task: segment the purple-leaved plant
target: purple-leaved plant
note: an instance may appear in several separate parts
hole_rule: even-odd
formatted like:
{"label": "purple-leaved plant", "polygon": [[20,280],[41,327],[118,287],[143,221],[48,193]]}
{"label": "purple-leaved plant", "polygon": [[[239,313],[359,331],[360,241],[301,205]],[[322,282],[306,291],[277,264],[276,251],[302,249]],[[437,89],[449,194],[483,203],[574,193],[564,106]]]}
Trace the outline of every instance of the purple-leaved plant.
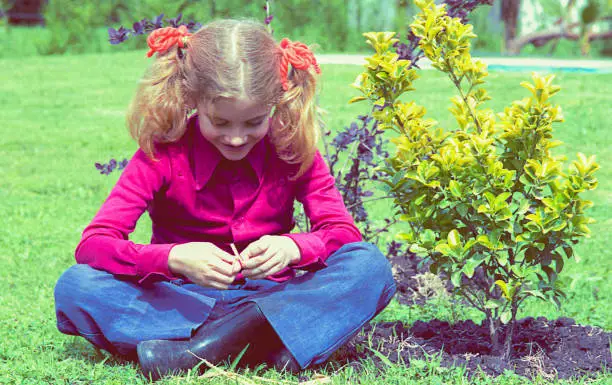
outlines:
{"label": "purple-leaved plant", "polygon": [[180,14],[174,18],[168,18],[164,19],[164,14],[162,13],[152,20],[149,20],[145,18],[139,21],[134,23],[131,30],[122,26],[118,29],[108,28],[109,42],[114,45],[119,44],[127,40],[131,35],[134,36],[146,34],[150,33],[151,31],[165,27],[174,27],[176,28],[182,25],[186,26],[190,32],[194,32],[201,28],[203,24],[192,21],[185,23],[181,22],[182,14]]}
{"label": "purple-leaved plant", "polygon": [[124,159],[121,161],[117,162],[117,160],[113,158],[107,164],[95,163],[95,168],[101,173],[99,174],[108,175],[116,169],[117,170],[122,170],[126,167],[128,163],[128,159]]}
{"label": "purple-leaved plant", "polygon": [[263,7],[266,13],[266,17],[264,21],[264,23],[267,27],[270,34],[273,34],[274,30],[272,28],[271,23],[274,17],[271,13],[271,8],[270,4],[268,0],[266,0],[266,4]]}

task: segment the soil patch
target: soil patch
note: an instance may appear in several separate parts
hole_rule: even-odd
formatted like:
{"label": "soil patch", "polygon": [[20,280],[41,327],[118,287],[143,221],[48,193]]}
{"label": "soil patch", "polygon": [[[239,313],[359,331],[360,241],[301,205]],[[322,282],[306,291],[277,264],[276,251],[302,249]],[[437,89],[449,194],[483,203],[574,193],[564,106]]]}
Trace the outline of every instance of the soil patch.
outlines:
{"label": "soil patch", "polygon": [[[475,324],[472,320],[462,321],[452,325],[447,322],[436,320],[426,322],[418,321],[408,328],[401,322],[385,322],[367,326],[334,354],[329,360],[341,365],[347,364],[359,369],[361,360],[371,358],[381,370],[386,364],[366,347],[370,346],[386,356],[391,362],[409,365],[411,360],[424,358],[428,355],[441,354],[441,366],[463,366],[471,376],[480,369],[490,375],[495,376],[502,374],[506,369],[513,370],[517,374],[532,378],[539,375],[551,379],[555,378],[564,379],[575,377],[592,376],[598,372],[612,368],[610,345],[612,334],[597,327],[577,325],[572,318],[560,318],[556,320],[548,320],[543,317],[534,318],[528,317],[518,321],[513,336],[513,354],[510,360],[504,361],[501,357],[491,354],[492,349],[487,327]],[[426,299],[414,295],[419,288],[414,276],[430,271],[427,264],[419,266],[420,258],[409,254],[391,260],[398,288],[397,297],[400,303],[409,305],[422,304]],[[501,330],[502,342],[505,338],[505,329]]]}
{"label": "soil patch", "polygon": [[[465,366],[470,376],[480,368],[489,375],[496,376],[509,369],[520,375],[532,378],[538,375],[551,379],[556,378],[563,379],[593,375],[607,368],[612,368],[612,358],[610,352],[610,342],[612,334],[596,327],[577,325],[572,318],[562,318],[552,321],[540,316],[536,319],[529,317],[518,321],[513,340],[514,353],[509,361],[504,361],[498,356],[491,355],[491,348],[487,328],[476,324],[471,321],[464,321],[451,325],[446,322],[435,320],[428,322],[417,321],[412,327],[407,328],[400,322],[386,322],[364,327],[363,332],[356,336],[336,352],[331,359],[339,364],[348,364],[357,368],[361,359],[372,358],[378,368],[382,369],[386,364],[366,347],[372,346],[394,363],[403,363],[409,366],[412,359],[423,359],[428,355],[441,354],[441,366]],[[370,346],[367,338],[372,334]]]}

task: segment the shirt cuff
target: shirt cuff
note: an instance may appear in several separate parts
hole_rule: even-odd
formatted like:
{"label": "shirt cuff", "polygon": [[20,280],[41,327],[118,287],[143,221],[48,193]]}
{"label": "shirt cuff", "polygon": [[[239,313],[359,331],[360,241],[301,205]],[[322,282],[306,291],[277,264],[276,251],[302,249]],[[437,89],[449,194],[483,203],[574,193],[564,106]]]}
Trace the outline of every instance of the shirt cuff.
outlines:
{"label": "shirt cuff", "polygon": [[290,268],[311,271],[316,271],[328,266],[327,265],[324,260],[327,258],[325,244],[314,234],[310,233],[287,233],[289,234],[282,234],[292,239],[296,244],[300,250],[301,258],[297,263],[288,265]]}
{"label": "shirt cuff", "polygon": [[178,244],[172,243],[170,244],[155,244],[145,245],[141,251],[139,260],[137,264],[137,269],[138,275],[144,277],[137,282],[142,283],[146,281],[163,279],[164,278],[168,280],[175,280],[180,277],[173,275],[168,266],[168,258],[171,248]]}

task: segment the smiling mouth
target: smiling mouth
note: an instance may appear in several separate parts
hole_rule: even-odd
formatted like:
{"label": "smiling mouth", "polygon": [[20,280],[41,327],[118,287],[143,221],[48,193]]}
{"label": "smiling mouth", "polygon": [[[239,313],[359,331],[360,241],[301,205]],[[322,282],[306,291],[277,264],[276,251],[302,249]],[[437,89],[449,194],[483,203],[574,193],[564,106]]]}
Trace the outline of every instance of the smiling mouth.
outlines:
{"label": "smiling mouth", "polygon": [[238,151],[244,149],[247,145],[248,144],[244,144],[240,146],[223,145],[231,151]]}

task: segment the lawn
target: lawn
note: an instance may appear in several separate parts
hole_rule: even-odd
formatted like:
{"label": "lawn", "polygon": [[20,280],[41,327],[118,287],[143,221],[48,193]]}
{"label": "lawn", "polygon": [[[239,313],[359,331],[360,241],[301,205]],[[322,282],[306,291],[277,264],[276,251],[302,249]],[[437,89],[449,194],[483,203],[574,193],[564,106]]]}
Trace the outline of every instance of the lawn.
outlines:
{"label": "lawn", "polygon": [[[0,146],[0,210],[4,224],[0,231],[0,384],[142,384],[147,382],[134,365],[116,360],[98,352],[82,339],[63,335],[56,330],[53,301],[53,286],[60,274],[74,262],[73,252],[83,229],[93,217],[118,177],[117,172],[105,177],[94,169],[94,162],[106,162],[111,158],[129,158],[136,148],[124,127],[124,114],[139,77],[148,63],[143,52],[0,59],[0,121],[3,125]],[[579,323],[612,329],[612,282],[610,272],[612,253],[607,244],[612,226],[612,137],[609,126],[612,98],[612,74],[586,75],[559,73],[555,81],[563,90],[554,100],[563,107],[566,122],[557,126],[555,136],[565,144],[556,151],[574,160],[576,152],[595,154],[602,169],[598,172],[599,187],[587,196],[596,204],[590,214],[598,221],[591,226],[593,236],[576,247],[582,260],[566,264],[568,300],[561,311],[540,302],[530,302],[519,316],[573,317]],[[393,366],[383,373],[377,372],[370,363],[365,363],[365,372],[358,374],[349,369],[340,370],[331,377],[334,384],[357,383],[403,384],[422,383],[456,384],[475,383],[519,384],[545,382],[537,379],[533,382],[508,374],[494,380],[483,375],[468,381],[460,368],[441,369],[434,358],[409,367]],[[328,111],[327,125],[336,130],[350,123],[356,115],[368,111],[365,104],[347,105],[347,100],[358,93],[348,86],[362,67],[324,65],[320,104]],[[417,91],[409,95],[429,109],[429,116],[438,120],[443,127],[453,127],[453,121],[447,109],[452,91],[449,82],[436,72],[425,71],[416,83]],[[527,91],[518,85],[529,78],[529,73],[497,73],[490,74],[488,90],[494,99],[488,105],[498,112],[513,100],[527,96]],[[448,317],[449,309],[444,307],[408,308],[394,302],[377,319],[413,321],[419,318]],[[239,382],[222,377],[199,379],[193,374],[188,378],[170,378],[159,383],[221,383],[234,384]],[[144,216],[131,239],[146,244],[150,234],[150,220]],[[388,215],[388,205],[383,201],[369,206],[372,216],[381,219]],[[270,371],[258,373],[265,378],[297,382],[294,378]],[[594,380],[577,380],[569,383],[609,383],[612,376],[602,375]]]}

